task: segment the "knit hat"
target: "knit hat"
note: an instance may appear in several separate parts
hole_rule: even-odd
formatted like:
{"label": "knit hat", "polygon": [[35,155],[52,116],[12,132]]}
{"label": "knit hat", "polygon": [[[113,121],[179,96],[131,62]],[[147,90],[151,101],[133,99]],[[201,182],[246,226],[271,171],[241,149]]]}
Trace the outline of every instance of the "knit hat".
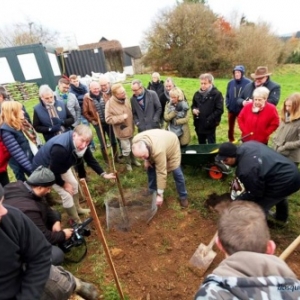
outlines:
{"label": "knit hat", "polygon": [[218,154],[215,158],[216,161],[221,161],[225,159],[226,158],[231,157],[236,157],[237,153],[237,149],[236,145],[235,145],[230,142],[226,142],[222,144],[221,143]]}
{"label": "knit hat", "polygon": [[55,177],[52,171],[49,169],[43,166],[40,166],[36,168],[36,169],[29,177],[26,182],[30,185],[32,186],[36,186],[49,187],[55,184]]}
{"label": "knit hat", "polygon": [[4,195],[4,190],[1,184],[0,185],[0,201]]}

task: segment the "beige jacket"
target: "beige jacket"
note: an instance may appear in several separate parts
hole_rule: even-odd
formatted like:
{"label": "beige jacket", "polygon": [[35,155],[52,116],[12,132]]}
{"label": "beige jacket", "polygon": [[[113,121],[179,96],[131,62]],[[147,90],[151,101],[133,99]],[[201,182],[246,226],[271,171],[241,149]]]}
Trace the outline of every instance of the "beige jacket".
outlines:
{"label": "beige jacket", "polygon": [[181,160],[181,154],[179,141],[177,135],[172,132],[160,129],[152,129],[140,133],[136,135],[133,139],[133,143],[137,142],[141,140],[146,143],[150,150],[150,154],[149,161],[151,164],[155,164],[157,185],[157,188],[163,190],[166,188],[167,178],[167,173],[172,171],[176,169],[180,166]]}

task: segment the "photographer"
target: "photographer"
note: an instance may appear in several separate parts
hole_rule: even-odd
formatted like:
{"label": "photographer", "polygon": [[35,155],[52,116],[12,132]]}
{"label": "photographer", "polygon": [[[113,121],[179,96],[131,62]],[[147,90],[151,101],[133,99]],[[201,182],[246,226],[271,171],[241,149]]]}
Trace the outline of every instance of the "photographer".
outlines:
{"label": "photographer", "polygon": [[5,203],[19,209],[32,220],[35,225],[41,230],[45,237],[52,246],[52,265],[60,265],[64,259],[64,254],[62,250],[55,245],[63,243],[71,237],[73,230],[69,228],[63,229],[61,227],[61,221],[60,214],[50,208],[44,197],[51,191],[51,188],[55,181],[55,177],[52,171],[42,166],[37,168],[25,182],[19,181],[11,183],[5,186]]}

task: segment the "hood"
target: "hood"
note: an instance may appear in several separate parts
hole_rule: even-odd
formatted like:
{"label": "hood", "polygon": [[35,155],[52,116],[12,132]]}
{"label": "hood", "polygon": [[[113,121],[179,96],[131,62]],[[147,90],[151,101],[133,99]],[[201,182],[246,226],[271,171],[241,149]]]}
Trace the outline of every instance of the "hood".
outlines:
{"label": "hood", "polygon": [[233,72],[234,73],[236,71],[240,71],[242,74],[243,76],[245,72],[245,69],[243,65],[238,65],[234,67]]}

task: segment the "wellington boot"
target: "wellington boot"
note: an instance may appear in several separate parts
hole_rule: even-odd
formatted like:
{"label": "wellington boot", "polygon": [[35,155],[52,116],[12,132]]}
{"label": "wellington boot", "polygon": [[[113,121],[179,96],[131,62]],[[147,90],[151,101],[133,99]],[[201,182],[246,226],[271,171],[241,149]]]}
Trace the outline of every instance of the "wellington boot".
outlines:
{"label": "wellington boot", "polygon": [[125,161],[126,165],[127,172],[128,171],[132,172],[130,171],[132,171],[131,160],[130,156],[124,156]]}
{"label": "wellington boot", "polygon": [[79,195],[78,193],[74,195],[73,198],[75,206],[79,215],[89,214],[90,213],[90,209],[84,209],[80,207],[79,200]]}
{"label": "wellington boot", "polygon": [[95,300],[99,298],[99,294],[96,288],[93,284],[85,282],[79,279],[74,276],[75,281],[76,285],[75,291],[78,295],[87,300]]}
{"label": "wellington boot", "polygon": [[135,166],[140,167],[141,165],[140,161],[139,163],[138,161],[135,156],[134,156],[132,152],[130,153],[131,163]]}
{"label": "wellington boot", "polygon": [[124,160],[122,160],[119,156],[117,146],[117,144],[113,144],[115,145],[112,145],[112,147],[114,158],[114,162],[117,163],[123,164],[125,163]]}
{"label": "wellington boot", "polygon": [[71,220],[77,223],[82,223],[78,215],[77,210],[74,204],[73,206],[69,208],[65,208],[66,211],[68,215]]}

